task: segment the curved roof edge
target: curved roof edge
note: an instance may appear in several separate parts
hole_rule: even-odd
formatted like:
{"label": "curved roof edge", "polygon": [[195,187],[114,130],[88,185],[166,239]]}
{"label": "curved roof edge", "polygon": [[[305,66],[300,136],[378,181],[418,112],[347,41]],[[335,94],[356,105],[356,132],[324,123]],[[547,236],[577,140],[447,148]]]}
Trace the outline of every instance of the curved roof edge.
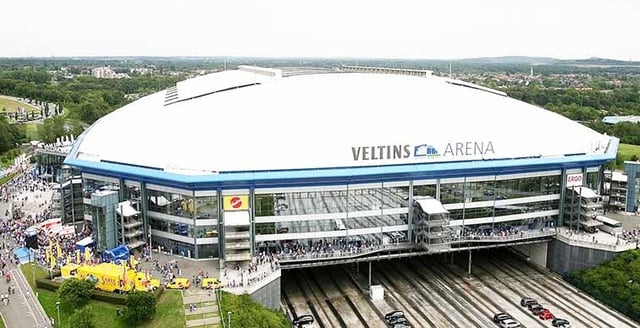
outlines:
{"label": "curved roof edge", "polygon": [[615,143],[613,154],[583,155],[545,158],[507,159],[445,163],[347,168],[253,172],[238,172],[196,176],[184,175],[154,169],[111,163],[84,161],[67,157],[65,164],[80,168],[87,173],[138,180],[185,189],[202,190],[220,188],[245,188],[253,186],[258,188],[275,187],[288,187],[308,185],[328,185],[349,182],[354,183],[387,182],[414,179],[425,179],[498,174],[509,174],[597,165],[604,164],[616,158],[618,138],[611,138]]}

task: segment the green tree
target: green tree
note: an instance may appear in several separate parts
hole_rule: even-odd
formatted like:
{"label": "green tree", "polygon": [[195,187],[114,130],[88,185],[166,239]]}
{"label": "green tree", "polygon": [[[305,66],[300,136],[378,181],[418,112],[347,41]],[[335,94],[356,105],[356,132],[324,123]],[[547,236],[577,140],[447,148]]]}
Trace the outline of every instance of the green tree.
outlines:
{"label": "green tree", "polygon": [[156,311],[156,299],[155,295],[149,292],[141,291],[134,291],[128,294],[126,302],[126,306],[123,313],[124,320],[128,323],[134,326],[141,322],[146,321],[152,318]]}
{"label": "green tree", "polygon": [[87,280],[84,280],[72,278],[70,279],[66,279],[60,286],[58,290],[58,295],[63,306],[72,309],[80,307],[86,304],[90,298],[94,287],[93,283]]}
{"label": "green tree", "polygon": [[65,119],[61,116],[55,116],[44,120],[42,124],[38,126],[38,135],[41,140],[46,143],[51,143],[55,142],[57,137],[65,136],[67,132],[65,128]]}
{"label": "green tree", "polygon": [[76,309],[72,315],[69,318],[70,327],[79,328],[95,328],[96,326],[93,321],[93,317],[94,317],[93,313],[89,307],[84,307],[80,309]]}

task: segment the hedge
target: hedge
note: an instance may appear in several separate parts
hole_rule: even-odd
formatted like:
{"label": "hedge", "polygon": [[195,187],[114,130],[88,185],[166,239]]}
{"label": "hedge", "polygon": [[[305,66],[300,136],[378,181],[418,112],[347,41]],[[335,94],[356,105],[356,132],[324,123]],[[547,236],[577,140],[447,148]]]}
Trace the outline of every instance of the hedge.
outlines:
{"label": "hedge", "polygon": [[[99,290],[93,290],[92,299],[109,303],[120,305],[126,305],[127,294],[120,294],[107,292]],[[37,288],[39,288],[56,292],[62,283],[54,281],[47,279],[37,279],[36,284]],[[161,286],[157,290],[152,292],[157,299],[160,297],[164,290],[165,289]]]}

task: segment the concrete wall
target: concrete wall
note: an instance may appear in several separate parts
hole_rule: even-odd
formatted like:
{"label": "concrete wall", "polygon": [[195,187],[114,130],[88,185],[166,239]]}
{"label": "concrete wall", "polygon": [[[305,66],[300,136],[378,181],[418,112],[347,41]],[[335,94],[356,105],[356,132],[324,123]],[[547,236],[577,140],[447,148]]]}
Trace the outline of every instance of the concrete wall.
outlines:
{"label": "concrete wall", "polygon": [[560,240],[555,239],[549,243],[547,263],[547,268],[562,275],[566,275],[574,270],[580,270],[592,268],[620,254],[622,252],[615,252],[579,246],[571,245]]}
{"label": "concrete wall", "polygon": [[541,242],[543,243],[538,243],[522,245],[518,245],[511,247],[514,251],[523,256],[527,258],[531,262],[539,266],[543,267],[547,267],[548,250],[549,242]]}
{"label": "concrete wall", "polygon": [[256,290],[251,294],[251,298],[255,301],[270,309],[280,309],[281,297],[281,277],[279,277],[260,288]]}

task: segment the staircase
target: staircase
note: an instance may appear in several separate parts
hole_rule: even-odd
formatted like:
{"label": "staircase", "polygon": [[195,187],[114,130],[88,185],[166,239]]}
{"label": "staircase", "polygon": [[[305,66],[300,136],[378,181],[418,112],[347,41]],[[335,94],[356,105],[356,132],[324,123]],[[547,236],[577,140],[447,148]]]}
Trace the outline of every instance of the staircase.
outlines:
{"label": "staircase", "polygon": [[[186,322],[186,327],[221,327],[217,300],[214,290],[185,290],[183,293],[183,306]],[[196,305],[195,311],[190,311],[190,305],[192,304]]]}

